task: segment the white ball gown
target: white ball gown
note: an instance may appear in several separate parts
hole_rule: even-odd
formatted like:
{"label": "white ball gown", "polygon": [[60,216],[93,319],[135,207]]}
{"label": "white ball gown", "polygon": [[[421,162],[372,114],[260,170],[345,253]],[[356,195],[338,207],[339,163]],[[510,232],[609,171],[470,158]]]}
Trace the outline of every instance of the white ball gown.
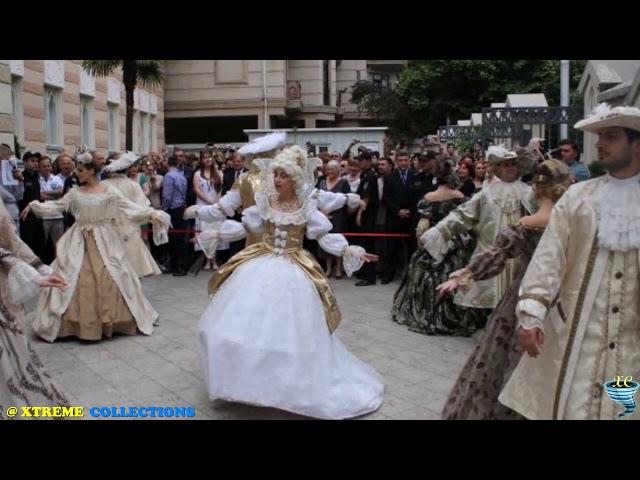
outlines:
{"label": "white ball gown", "polygon": [[383,402],[384,385],[381,376],[371,367],[352,355],[332,332],[340,320],[340,314],[331,288],[321,268],[309,253],[302,249],[303,235],[318,242],[321,247],[332,255],[342,255],[348,275],[362,266],[362,248],[349,245],[343,235],[328,233],[333,225],[317,208],[316,201],[310,196],[298,212],[288,213],[274,211],[265,193],[256,193],[256,205],[244,211],[242,223],[227,220],[214,232],[204,232],[198,241],[236,241],[244,237],[248,231],[262,234],[262,242],[252,245],[235,256],[214,275],[209,288],[213,298],[203,314],[198,329],[200,353],[210,400],[218,399],[276,408],[302,415],[323,419],[342,419],[360,416],[377,410]]}

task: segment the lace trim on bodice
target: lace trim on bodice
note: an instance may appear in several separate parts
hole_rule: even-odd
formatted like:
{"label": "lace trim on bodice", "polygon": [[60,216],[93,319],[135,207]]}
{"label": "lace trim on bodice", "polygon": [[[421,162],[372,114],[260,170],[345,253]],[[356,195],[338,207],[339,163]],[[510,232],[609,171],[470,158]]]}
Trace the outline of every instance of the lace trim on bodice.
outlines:
{"label": "lace trim on bodice", "polygon": [[256,205],[262,218],[266,221],[271,222],[276,225],[299,225],[306,224],[310,215],[317,207],[317,201],[313,196],[309,196],[303,203],[300,209],[294,212],[285,212],[276,210],[271,206],[267,194],[258,191],[255,195]]}

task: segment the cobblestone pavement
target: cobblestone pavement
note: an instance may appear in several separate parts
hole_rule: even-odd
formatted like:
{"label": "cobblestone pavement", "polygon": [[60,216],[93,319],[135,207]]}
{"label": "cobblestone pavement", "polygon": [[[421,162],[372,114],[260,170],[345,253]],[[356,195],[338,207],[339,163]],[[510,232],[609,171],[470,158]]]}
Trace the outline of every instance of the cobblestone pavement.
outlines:
{"label": "cobblestone pavement", "polygon": [[[160,315],[160,326],[155,328],[153,335],[119,336],[96,343],[83,342],[73,339],[49,344],[32,337],[33,344],[49,371],[76,405],[100,405],[195,406],[197,419],[302,419],[306,418],[276,410],[221,402],[209,403],[200,369],[194,330],[208,301],[206,286],[210,273],[202,271],[197,277],[163,275],[143,280],[145,293]],[[354,354],[377,369],[385,379],[386,387],[384,403],[380,410],[361,419],[438,419],[446,397],[474,344],[474,338],[432,337],[412,332],[392,322],[389,313],[397,283],[355,288],[354,279],[332,280],[343,315],[343,322],[336,333]]]}

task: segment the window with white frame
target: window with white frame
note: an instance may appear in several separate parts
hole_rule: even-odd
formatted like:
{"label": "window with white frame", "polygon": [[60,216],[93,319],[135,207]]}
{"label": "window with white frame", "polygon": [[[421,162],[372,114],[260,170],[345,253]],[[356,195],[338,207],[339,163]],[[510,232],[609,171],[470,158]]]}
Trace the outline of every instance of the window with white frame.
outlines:
{"label": "window with white frame", "polygon": [[120,151],[119,134],[119,104],[108,103],[108,147],[110,151]]}
{"label": "window with white frame", "polygon": [[24,143],[24,133],[23,110],[23,104],[22,100],[23,94],[22,78],[18,76],[12,76],[12,98],[14,121],[14,132],[20,143]]}
{"label": "window with white frame", "polygon": [[56,88],[45,86],[44,92],[45,114],[45,126],[47,146],[62,146],[63,143],[62,138],[62,111],[61,90]]}
{"label": "window with white frame", "polygon": [[95,136],[93,102],[93,98],[85,96],[80,96],[80,120],[81,144],[91,147],[95,147]]}

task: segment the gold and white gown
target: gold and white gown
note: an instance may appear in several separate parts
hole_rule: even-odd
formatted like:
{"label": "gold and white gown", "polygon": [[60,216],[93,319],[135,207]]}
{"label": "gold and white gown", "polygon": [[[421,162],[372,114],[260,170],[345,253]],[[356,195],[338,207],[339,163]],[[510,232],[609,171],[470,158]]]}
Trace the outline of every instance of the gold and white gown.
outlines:
{"label": "gold and white gown", "polygon": [[213,252],[216,241],[237,241],[251,232],[262,239],[237,254],[218,270],[211,279],[208,292],[213,296],[201,319],[198,329],[199,348],[210,400],[219,399],[276,408],[307,416],[325,419],[341,419],[359,416],[377,410],[383,402],[384,385],[381,377],[374,369],[351,354],[333,332],[340,321],[341,315],[330,285],[318,263],[302,246],[304,236],[317,241],[321,248],[333,255],[343,256],[345,269],[349,276],[363,265],[362,247],[349,246],[343,235],[327,233],[333,228],[331,222],[318,210],[316,200],[310,194],[300,211],[289,213],[273,210],[266,193],[256,193],[256,206],[244,210],[242,223],[228,220],[221,224],[217,232],[204,232],[199,240],[208,252]]}
{"label": "gold and white gown", "polygon": [[[43,202],[34,201],[29,204],[33,212],[40,217],[47,214],[68,211],[75,217],[76,221],[57,242],[56,259],[51,265],[52,270],[62,275],[69,282],[69,287],[64,291],[49,289],[41,293],[34,315],[33,326],[35,334],[52,343],[60,334],[91,340],[99,340],[103,333],[110,337],[112,332],[135,333],[136,328],[148,335],[152,333],[154,321],[159,317],[144,295],[137,274],[126,257],[126,251],[118,231],[114,227],[121,216],[137,223],[147,222],[154,209],[150,207],[142,207],[125,198],[116,188],[105,184],[106,193],[85,193],[79,188],[73,188],[59,200]],[[166,231],[171,221],[165,213],[163,227],[154,226],[154,235],[166,242]],[[73,315],[73,325],[63,322],[63,316]],[[82,290],[90,287],[91,291],[84,295]],[[95,296],[106,296],[102,301]]]}

